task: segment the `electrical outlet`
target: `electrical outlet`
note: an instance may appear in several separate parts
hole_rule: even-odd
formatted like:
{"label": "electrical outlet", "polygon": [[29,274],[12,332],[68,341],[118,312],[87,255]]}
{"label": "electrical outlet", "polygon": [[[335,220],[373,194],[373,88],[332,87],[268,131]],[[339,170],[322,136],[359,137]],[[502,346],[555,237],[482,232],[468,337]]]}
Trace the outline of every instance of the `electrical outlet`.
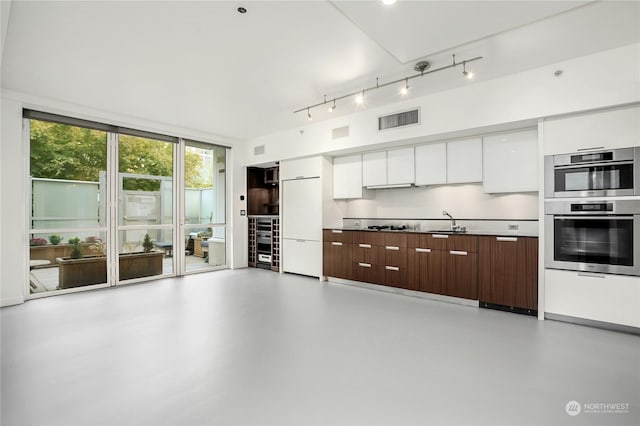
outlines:
{"label": "electrical outlet", "polygon": [[519,230],[519,225],[517,224],[508,224],[508,230],[512,231],[516,231]]}
{"label": "electrical outlet", "polygon": [[360,226],[360,221],[354,221],[354,226]]}

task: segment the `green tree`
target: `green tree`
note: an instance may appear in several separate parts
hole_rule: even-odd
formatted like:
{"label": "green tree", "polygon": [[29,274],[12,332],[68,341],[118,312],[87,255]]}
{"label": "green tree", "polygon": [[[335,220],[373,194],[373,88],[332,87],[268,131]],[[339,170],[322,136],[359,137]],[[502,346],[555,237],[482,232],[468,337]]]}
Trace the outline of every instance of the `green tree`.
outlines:
{"label": "green tree", "polygon": [[[35,178],[65,179],[69,180],[98,181],[100,171],[106,170],[107,145],[107,132],[36,120],[30,120],[30,158],[31,176]],[[173,143],[120,134],[119,139],[119,172],[140,175],[141,178],[124,178],[124,189],[132,190],[158,191],[160,186],[160,180],[144,178],[141,176],[161,176],[170,177],[173,173]],[[210,171],[213,164],[203,164],[203,157],[195,150],[187,149],[185,155],[185,186],[192,188],[212,187],[213,181]]]}

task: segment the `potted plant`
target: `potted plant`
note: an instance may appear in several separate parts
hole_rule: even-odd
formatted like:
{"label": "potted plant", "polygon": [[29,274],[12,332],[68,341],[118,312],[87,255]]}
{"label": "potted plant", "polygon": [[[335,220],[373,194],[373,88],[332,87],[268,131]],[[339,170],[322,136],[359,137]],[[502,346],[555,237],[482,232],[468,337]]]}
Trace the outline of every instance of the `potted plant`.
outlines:
{"label": "potted plant", "polygon": [[63,239],[64,238],[56,234],[54,234],[49,236],[49,242],[53,245],[59,245],[62,241]]}

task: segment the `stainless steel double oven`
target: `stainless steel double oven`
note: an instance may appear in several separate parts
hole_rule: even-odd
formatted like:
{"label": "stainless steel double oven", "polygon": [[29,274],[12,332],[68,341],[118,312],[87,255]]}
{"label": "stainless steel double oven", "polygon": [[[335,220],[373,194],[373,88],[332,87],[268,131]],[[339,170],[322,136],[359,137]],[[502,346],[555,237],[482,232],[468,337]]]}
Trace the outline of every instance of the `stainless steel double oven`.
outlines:
{"label": "stainless steel double oven", "polygon": [[545,157],[545,266],[549,268],[640,276],[640,147],[609,150],[601,150]]}

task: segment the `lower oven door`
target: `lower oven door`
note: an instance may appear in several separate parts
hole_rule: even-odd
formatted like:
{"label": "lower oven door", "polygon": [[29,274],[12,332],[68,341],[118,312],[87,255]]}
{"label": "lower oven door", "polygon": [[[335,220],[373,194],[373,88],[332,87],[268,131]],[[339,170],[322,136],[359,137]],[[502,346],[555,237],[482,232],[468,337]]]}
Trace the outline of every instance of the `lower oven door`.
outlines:
{"label": "lower oven door", "polygon": [[545,226],[545,267],[552,268],[640,276],[640,215],[547,215]]}

